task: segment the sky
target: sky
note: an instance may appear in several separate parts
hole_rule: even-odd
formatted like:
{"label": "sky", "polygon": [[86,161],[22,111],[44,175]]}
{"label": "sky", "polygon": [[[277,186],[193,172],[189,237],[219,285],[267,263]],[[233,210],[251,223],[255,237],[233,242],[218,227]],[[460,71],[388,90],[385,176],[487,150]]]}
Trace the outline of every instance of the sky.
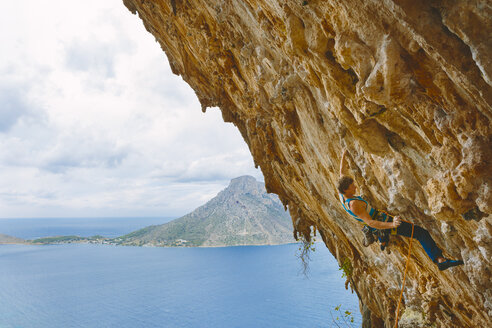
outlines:
{"label": "sky", "polygon": [[178,76],[172,74],[166,56],[153,36],[146,31],[140,18],[128,11],[121,0],[56,0],[36,1],[19,0],[3,2],[0,14],[0,188],[0,218],[43,217],[144,217],[152,216],[177,217],[185,214],[208,201],[229,184],[230,179],[243,175],[251,175],[263,182],[261,170],[255,168],[250,152],[236,127],[223,121],[219,109],[210,107],[204,114],[192,89]]}

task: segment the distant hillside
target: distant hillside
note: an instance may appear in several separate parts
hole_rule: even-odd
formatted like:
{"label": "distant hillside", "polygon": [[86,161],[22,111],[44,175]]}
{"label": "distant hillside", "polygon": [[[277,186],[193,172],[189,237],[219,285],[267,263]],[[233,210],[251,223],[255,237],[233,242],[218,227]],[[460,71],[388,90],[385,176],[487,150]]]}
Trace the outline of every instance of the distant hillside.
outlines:
{"label": "distant hillside", "polygon": [[0,244],[22,244],[26,243],[26,241],[22,239],[4,234],[0,234]]}
{"label": "distant hillside", "polygon": [[266,193],[264,185],[258,182],[251,176],[244,176],[231,180],[230,185],[211,200],[191,213],[163,225],[150,226],[113,240],[124,245],[175,246],[224,246],[278,244],[294,242],[292,224],[289,214],[284,210],[283,206],[276,195]]}

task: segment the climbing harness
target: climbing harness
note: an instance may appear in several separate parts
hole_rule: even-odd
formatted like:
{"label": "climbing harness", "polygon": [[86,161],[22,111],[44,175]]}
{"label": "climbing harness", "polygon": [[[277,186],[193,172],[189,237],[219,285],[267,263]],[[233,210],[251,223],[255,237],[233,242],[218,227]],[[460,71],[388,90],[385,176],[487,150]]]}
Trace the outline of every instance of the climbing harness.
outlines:
{"label": "climbing harness", "polygon": [[408,251],[407,259],[403,278],[402,287],[400,294],[400,295],[396,312],[396,319],[394,328],[397,328],[398,324],[399,311],[402,298],[403,292],[405,285],[406,275],[408,267],[410,257],[411,253],[411,248],[413,239],[414,231],[414,223],[408,222],[409,221],[401,220],[403,221],[411,224],[412,225],[412,229],[409,246]]}
{"label": "climbing harness", "polygon": [[[387,247],[389,243],[390,238],[389,240],[390,235],[397,235],[397,229],[399,228],[392,228],[388,229],[376,229],[375,233],[377,236],[380,242],[380,247],[381,251],[384,251],[386,247]],[[381,210],[376,210],[375,213],[372,218],[375,220],[383,222],[392,222],[393,216],[386,212]]]}

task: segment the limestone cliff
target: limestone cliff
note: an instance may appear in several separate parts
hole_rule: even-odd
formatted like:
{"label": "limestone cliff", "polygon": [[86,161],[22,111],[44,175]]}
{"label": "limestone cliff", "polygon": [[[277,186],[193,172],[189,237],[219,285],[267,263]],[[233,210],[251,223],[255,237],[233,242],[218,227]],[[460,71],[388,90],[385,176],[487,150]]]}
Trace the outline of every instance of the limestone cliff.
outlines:
{"label": "limestone cliff", "polygon": [[275,0],[267,1],[245,0],[123,0],[129,10],[139,15],[148,31],[153,34],[168,57],[173,72],[181,76],[195,91],[203,107],[220,106],[224,120],[235,124],[250,148],[255,162],[263,170],[267,190],[277,194],[290,211],[296,233],[309,240],[311,228],[316,228],[333,255],[341,262],[348,258],[354,267],[350,283],[359,296],[366,321],[370,318],[372,327],[389,326],[393,323],[402,277],[408,240],[395,238],[390,248],[392,254],[382,253],[376,245],[364,248],[359,224],[345,214],[338,201],[335,187],[342,147],[349,147],[352,172],[363,195],[377,207],[402,216],[426,228],[450,257],[463,258],[465,266],[440,272],[427,257],[418,243],[414,244],[404,300],[405,313],[401,325],[426,326],[425,322],[436,323],[438,327],[488,327],[492,316],[491,260],[492,204],[492,125],[491,5],[489,1],[371,0]]}

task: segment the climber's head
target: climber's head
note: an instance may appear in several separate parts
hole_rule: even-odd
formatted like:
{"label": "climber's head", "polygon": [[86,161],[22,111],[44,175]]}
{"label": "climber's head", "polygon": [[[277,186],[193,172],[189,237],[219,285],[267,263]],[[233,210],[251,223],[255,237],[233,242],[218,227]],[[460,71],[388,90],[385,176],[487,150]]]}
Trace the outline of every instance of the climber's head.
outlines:
{"label": "climber's head", "polygon": [[349,193],[355,193],[356,186],[355,185],[354,180],[350,177],[346,176],[342,176],[339,180],[338,182],[338,186],[337,188],[340,193],[344,194],[348,192]]}

